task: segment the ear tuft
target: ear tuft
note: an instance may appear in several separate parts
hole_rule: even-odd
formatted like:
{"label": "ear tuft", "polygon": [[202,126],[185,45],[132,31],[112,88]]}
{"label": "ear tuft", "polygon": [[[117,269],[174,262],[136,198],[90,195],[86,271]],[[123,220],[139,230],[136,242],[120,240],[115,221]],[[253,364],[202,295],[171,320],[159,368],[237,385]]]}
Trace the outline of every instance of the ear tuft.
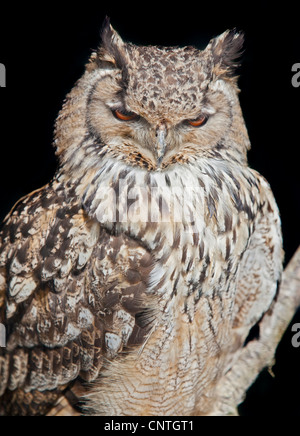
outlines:
{"label": "ear tuft", "polygon": [[88,71],[92,71],[98,68],[103,69],[120,69],[125,71],[126,67],[126,45],[123,41],[119,35],[113,28],[110,23],[110,18],[106,17],[103,23],[101,31],[101,40],[102,42],[97,52],[93,52],[87,65]]}
{"label": "ear tuft", "polygon": [[235,29],[231,29],[233,30],[228,30],[219,36],[210,41],[209,46],[211,50],[214,68],[214,72],[217,76],[230,79],[235,77],[237,69],[239,65],[239,59],[242,54],[242,50],[244,41],[244,32],[239,32]]}
{"label": "ear tuft", "polygon": [[111,50],[113,45],[114,37],[116,33],[112,27],[110,21],[110,17],[106,16],[102,25],[101,32],[100,31],[101,35],[102,44],[103,48],[107,50],[109,53]]}
{"label": "ear tuft", "polygon": [[103,24],[101,33],[102,45],[100,51],[104,52],[110,55],[113,59],[115,64],[118,68],[122,68],[124,62],[125,44],[117,32],[113,28],[110,23],[110,18],[106,17]]}

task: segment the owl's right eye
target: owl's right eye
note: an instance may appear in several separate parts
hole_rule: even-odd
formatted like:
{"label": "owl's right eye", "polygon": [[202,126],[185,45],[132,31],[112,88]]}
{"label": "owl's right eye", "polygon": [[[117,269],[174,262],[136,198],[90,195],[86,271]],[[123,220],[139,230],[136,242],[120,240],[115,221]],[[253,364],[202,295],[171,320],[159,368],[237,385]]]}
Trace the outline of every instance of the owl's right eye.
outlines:
{"label": "owl's right eye", "polygon": [[187,120],[188,124],[194,127],[198,127],[202,126],[207,122],[208,118],[206,115],[202,114],[196,119],[191,120]]}
{"label": "owl's right eye", "polygon": [[118,110],[113,110],[112,112],[116,119],[123,121],[130,121],[135,120],[139,118],[139,115],[133,112],[130,112]]}

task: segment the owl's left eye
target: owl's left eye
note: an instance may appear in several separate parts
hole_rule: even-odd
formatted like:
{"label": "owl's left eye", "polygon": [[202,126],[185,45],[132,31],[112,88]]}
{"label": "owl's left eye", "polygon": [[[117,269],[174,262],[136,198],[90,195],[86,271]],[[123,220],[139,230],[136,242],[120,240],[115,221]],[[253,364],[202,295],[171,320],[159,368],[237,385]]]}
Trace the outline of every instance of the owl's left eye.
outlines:
{"label": "owl's left eye", "polygon": [[118,120],[125,121],[130,121],[135,120],[139,118],[139,115],[133,112],[130,112],[118,110],[112,110],[113,114]]}
{"label": "owl's left eye", "polygon": [[196,119],[191,120],[187,120],[187,123],[192,126],[194,127],[198,127],[203,126],[207,121],[209,116],[202,114]]}

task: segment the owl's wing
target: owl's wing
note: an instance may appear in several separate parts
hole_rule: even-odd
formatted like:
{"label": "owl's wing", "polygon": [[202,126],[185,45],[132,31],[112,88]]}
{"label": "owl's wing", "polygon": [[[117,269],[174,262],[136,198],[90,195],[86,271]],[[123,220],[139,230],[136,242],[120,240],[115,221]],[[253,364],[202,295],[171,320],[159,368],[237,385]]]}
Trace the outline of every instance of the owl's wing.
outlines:
{"label": "owl's wing", "polygon": [[[277,291],[281,278],[283,257],[281,227],[279,213],[278,209],[271,190],[265,179],[256,172],[252,170],[260,181],[260,195],[261,207],[254,223],[254,230],[249,240],[247,248],[243,253],[237,274],[237,282],[236,293],[233,317],[233,326],[240,337],[241,342],[250,340],[252,336],[254,337],[259,335],[259,323],[264,315],[270,308],[274,299],[276,298]],[[256,329],[250,330],[256,326]]]}
{"label": "owl's wing", "polygon": [[148,317],[142,316],[147,308],[146,290],[148,277],[152,267],[152,259],[147,250],[125,235],[117,236],[110,235],[96,222],[89,219],[79,205],[72,202],[70,193],[66,195],[63,187],[48,185],[21,200],[6,219],[0,237],[0,321],[5,325],[7,334],[7,348],[0,348],[0,414],[44,414],[71,382],[77,379],[91,381],[97,377],[105,359],[113,359],[124,347],[141,343],[147,332]]}

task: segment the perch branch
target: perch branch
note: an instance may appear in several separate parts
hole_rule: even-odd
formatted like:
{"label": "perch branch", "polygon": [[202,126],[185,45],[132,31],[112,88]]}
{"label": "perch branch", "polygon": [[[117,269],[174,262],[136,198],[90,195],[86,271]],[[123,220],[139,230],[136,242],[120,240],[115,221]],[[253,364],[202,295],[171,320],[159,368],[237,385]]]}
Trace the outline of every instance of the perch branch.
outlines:
{"label": "perch branch", "polygon": [[218,385],[217,390],[216,401],[214,405],[214,411],[210,414],[216,416],[233,415],[237,415],[237,406],[244,400],[247,390],[253,383],[261,371],[266,367],[273,366],[276,349],[283,335],[300,304],[300,246],[284,271],[277,298],[272,308],[264,317],[260,325],[260,335],[258,340],[254,340],[248,343],[244,348],[240,350],[237,360]]}

